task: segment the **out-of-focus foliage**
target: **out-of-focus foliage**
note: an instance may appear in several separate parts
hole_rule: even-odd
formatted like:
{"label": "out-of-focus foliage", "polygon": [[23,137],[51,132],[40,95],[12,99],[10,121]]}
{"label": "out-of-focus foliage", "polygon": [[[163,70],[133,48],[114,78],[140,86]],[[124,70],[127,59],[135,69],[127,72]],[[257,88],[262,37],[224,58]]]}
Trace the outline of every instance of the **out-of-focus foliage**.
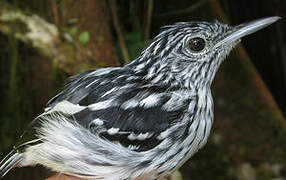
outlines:
{"label": "out-of-focus foliage", "polygon": [[[146,41],[142,40],[142,31],[140,27],[140,23],[138,18],[133,14],[130,14],[129,21],[127,22],[132,23],[133,27],[132,31],[124,31],[123,36],[124,34],[124,39],[126,44],[130,59],[133,60],[139,56],[144,47],[149,44],[148,40]],[[117,50],[120,54],[122,59],[122,55],[121,50],[118,43],[117,44]]]}
{"label": "out-of-focus foliage", "polygon": [[90,36],[89,32],[85,31],[81,33],[78,38],[79,38],[80,43],[84,45],[86,45],[88,42],[90,38]]}

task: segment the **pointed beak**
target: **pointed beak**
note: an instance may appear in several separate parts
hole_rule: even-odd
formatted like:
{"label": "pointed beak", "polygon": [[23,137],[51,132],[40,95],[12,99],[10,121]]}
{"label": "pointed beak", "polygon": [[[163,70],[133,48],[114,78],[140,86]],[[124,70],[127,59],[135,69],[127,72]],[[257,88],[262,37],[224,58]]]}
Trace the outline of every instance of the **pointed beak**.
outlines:
{"label": "pointed beak", "polygon": [[247,35],[251,34],[268,26],[280,19],[281,19],[281,17],[275,16],[271,17],[269,17],[252,21],[247,23],[244,23],[234,27],[231,32],[231,33],[227,35],[214,46],[215,48],[220,46],[224,44],[229,44]]}

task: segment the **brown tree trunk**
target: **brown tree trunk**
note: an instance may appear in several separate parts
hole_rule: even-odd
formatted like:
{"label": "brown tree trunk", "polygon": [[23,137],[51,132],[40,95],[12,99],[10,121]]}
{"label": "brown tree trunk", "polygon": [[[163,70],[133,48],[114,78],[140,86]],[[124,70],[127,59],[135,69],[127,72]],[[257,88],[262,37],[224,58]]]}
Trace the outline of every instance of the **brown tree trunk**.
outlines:
{"label": "brown tree trunk", "polygon": [[60,24],[64,25],[68,25],[71,19],[77,19],[78,21],[74,25],[79,28],[79,33],[86,31],[90,33],[90,39],[86,46],[86,47],[90,52],[93,56],[94,61],[103,63],[104,66],[111,66],[118,65],[118,57],[116,53],[113,45],[110,27],[108,19],[109,15],[106,7],[105,6],[105,1],[99,0],[95,0],[91,1],[87,0],[82,0],[76,1],[70,0],[66,0],[61,3],[60,7],[62,15],[63,22]]}

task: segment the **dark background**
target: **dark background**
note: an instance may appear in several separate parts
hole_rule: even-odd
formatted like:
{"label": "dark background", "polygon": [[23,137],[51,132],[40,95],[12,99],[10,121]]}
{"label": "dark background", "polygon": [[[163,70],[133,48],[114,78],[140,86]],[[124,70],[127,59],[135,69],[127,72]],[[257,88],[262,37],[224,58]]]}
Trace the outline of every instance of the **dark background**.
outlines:
{"label": "dark background", "polygon": [[[270,16],[281,16],[282,20],[254,34],[243,38],[241,45],[237,48],[223,65],[214,82],[215,120],[214,128],[207,146],[185,164],[181,170],[184,179],[263,179],[286,178],[286,122],[281,112],[285,115],[286,111],[286,19],[286,0],[278,0],[168,0],[125,0],[111,1],[96,0],[92,1],[82,0],[75,1],[67,0],[49,0],[45,1],[31,0],[0,0],[0,15],[6,10],[17,9],[22,13],[29,15],[36,14],[59,29],[60,34],[57,40],[59,53],[68,54],[68,62],[62,62],[56,61],[55,55],[48,55],[38,48],[33,47],[32,42],[25,42],[16,37],[14,32],[6,33],[1,28],[5,26],[12,26],[12,31],[23,27],[18,24],[0,22],[0,129],[0,157],[4,157],[9,151],[20,135],[31,120],[41,113],[45,103],[61,89],[65,79],[69,76],[85,70],[108,66],[122,65],[128,61],[123,51],[127,51],[130,60],[136,58],[140,52],[159,31],[161,26],[183,21],[211,21],[215,19],[235,25],[259,18]],[[35,168],[25,168],[13,170],[7,175],[6,179],[44,179],[50,172],[40,167]],[[66,34],[70,34],[74,41],[68,44],[65,38]],[[86,40],[80,40],[80,36],[86,32],[90,35]],[[112,12],[112,7],[116,8],[117,19]],[[125,45],[121,46],[122,40]]]}

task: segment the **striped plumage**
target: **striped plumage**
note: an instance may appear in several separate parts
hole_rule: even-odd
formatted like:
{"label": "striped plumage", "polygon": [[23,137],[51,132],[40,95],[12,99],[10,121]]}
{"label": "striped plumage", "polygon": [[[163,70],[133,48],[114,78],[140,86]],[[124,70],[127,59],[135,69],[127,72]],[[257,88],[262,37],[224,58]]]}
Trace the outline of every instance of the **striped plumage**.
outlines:
{"label": "striped plumage", "polygon": [[[213,102],[210,87],[216,73],[220,65],[232,48],[239,42],[239,38],[254,31],[253,26],[259,24],[256,28],[271,24],[279,18],[273,17],[253,22],[247,25],[232,27],[217,21],[213,22],[191,22],[179,23],[165,27],[161,33],[155,37],[148,47],[143,51],[139,57],[123,67],[109,67],[87,72],[72,77],[63,91],[49,101],[44,113],[35,119],[27,133],[34,136],[24,135],[22,144],[14,149],[0,164],[0,177],[13,167],[41,164],[55,171],[91,179],[102,178],[110,180],[126,179],[143,179],[147,180],[160,179],[168,175],[195,153],[206,143],[213,121]],[[244,28],[248,28],[246,32],[239,32]]]}

